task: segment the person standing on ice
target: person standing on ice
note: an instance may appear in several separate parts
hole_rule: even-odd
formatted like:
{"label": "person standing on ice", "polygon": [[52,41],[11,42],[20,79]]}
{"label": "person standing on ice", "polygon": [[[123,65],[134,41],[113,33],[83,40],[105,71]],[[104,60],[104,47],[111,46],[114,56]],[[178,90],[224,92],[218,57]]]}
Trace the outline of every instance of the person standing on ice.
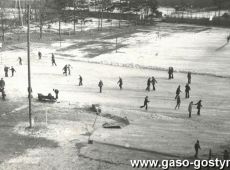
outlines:
{"label": "person standing on ice", "polygon": [[18,57],[19,65],[22,65],[22,58],[20,57]]}
{"label": "person standing on ice", "polygon": [[190,84],[186,84],[185,89],[185,98],[189,98],[190,97],[189,93],[191,89],[189,85]]}
{"label": "person standing on ice", "polygon": [[144,105],[142,106],[140,106],[140,108],[144,108],[145,106],[145,110],[148,110],[148,103],[151,101],[148,100],[148,96],[146,96],[144,100]]}
{"label": "person standing on ice", "polygon": [[154,76],[152,78],[151,84],[152,82],[153,91],[157,90],[155,89],[155,85],[157,82]]}
{"label": "person standing on ice", "polygon": [[71,75],[71,68],[72,68],[70,64],[67,65],[68,75]]}
{"label": "person standing on ice", "polygon": [[182,91],[180,89],[180,85],[179,85],[176,91],[176,94],[175,99],[177,99],[177,98],[180,94]]}
{"label": "person standing on ice", "polygon": [[55,98],[58,99],[59,90],[57,89],[53,89],[53,90],[55,94]]}
{"label": "person standing on ice", "polygon": [[10,68],[12,74],[11,77],[13,77],[15,72],[16,72],[16,71],[13,66],[11,66],[11,70]]}
{"label": "person standing on ice", "polygon": [[188,72],[187,74],[188,84],[191,84],[191,72]]}
{"label": "person standing on ice", "polygon": [[3,78],[1,78],[0,83],[0,89],[4,89],[5,87],[5,82]]}
{"label": "person standing on ice", "polygon": [[79,75],[79,86],[82,86],[83,84],[83,79],[81,75]]}
{"label": "person standing on ice", "polygon": [[102,90],[103,84],[102,80],[100,80],[98,85],[100,89],[100,93],[102,93]]}
{"label": "person standing on ice", "polygon": [[56,63],[54,54],[52,52],[52,59],[51,57],[52,66],[55,66],[53,65],[57,66]]}
{"label": "person standing on ice", "polygon": [[42,54],[39,50],[38,55],[40,61],[42,57]]}
{"label": "person standing on ice", "polygon": [[200,111],[202,106],[202,102],[201,104],[202,100],[200,100],[195,104],[193,105],[197,105],[197,111],[198,109],[197,113],[198,117],[200,115]]}
{"label": "person standing on ice", "polygon": [[177,99],[177,103],[175,107],[175,111],[178,107],[179,110],[181,102],[180,95],[178,95],[176,99]]}
{"label": "person standing on ice", "polygon": [[63,68],[63,74],[67,76],[67,67],[69,66],[65,65]]}
{"label": "person standing on ice", "polygon": [[201,149],[199,142],[199,141],[198,139],[195,145],[194,144],[195,153],[194,157],[197,158],[198,158],[198,153],[199,149]]}
{"label": "person standing on ice", "polygon": [[192,110],[193,102],[192,100],[189,104],[188,109],[189,114],[189,118],[191,118]]}
{"label": "person standing on ice", "polygon": [[6,66],[4,66],[5,77],[8,77],[8,72],[10,68]]}
{"label": "person standing on ice", "polygon": [[119,77],[119,79],[117,83],[118,85],[119,83],[119,87],[121,91],[123,87],[122,88],[123,84],[123,81],[121,77]]}
{"label": "person standing on ice", "polygon": [[146,91],[150,91],[151,79],[152,78],[148,78],[147,83]]}

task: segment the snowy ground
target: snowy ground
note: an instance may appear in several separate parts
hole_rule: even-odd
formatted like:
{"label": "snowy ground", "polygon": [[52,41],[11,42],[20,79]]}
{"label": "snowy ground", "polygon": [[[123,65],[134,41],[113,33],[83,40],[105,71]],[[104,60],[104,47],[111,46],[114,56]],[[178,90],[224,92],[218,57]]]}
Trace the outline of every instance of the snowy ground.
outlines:
{"label": "snowy ground", "polygon": [[[14,65],[17,71],[15,77],[5,78],[6,86],[7,100],[0,102],[1,112],[0,124],[1,128],[0,132],[2,137],[0,144],[0,169],[88,169],[119,170],[132,169],[129,163],[129,159],[193,159],[193,146],[198,138],[202,147],[200,158],[204,159],[208,157],[208,150],[212,149],[214,156],[221,157],[223,149],[229,148],[230,93],[229,88],[230,83],[229,74],[230,63],[228,55],[229,45],[222,46],[226,41],[227,29],[167,24],[159,24],[153,27],[139,27],[133,28],[127,27],[114,31],[105,31],[98,34],[94,31],[86,33],[82,36],[64,36],[60,47],[59,42],[38,43],[32,43],[32,65],[33,113],[36,127],[32,130],[25,130],[27,119],[27,87],[26,54],[25,43],[13,44],[11,49],[2,53],[1,71],[4,65]],[[96,116],[88,108],[94,103],[102,104],[102,112],[121,117],[128,117],[130,125],[118,130],[107,130],[102,128],[102,124],[106,122],[115,122],[112,118],[99,117],[92,137],[94,145],[87,145],[87,137]],[[175,104],[175,90],[180,83],[183,91],[187,80],[184,72],[189,70],[199,74],[193,74],[191,89],[191,99],[184,99],[184,93],[182,93],[182,102],[180,110],[174,110]],[[37,93],[41,92],[45,94],[52,92],[53,87],[60,90],[59,102],[54,104],[40,103],[36,100]],[[188,118],[187,108],[190,101],[197,101],[203,99],[203,106],[200,117],[196,116],[196,108],[194,107],[192,118]],[[147,78],[154,75],[158,82],[156,92],[145,92]],[[182,72],[175,73],[175,80],[168,80],[166,69],[171,65],[177,70]],[[72,76],[62,76],[62,69],[65,64],[72,64]],[[147,94],[151,100],[148,111],[141,110],[139,106],[143,104],[143,99]],[[52,67],[50,58],[52,51],[56,55],[58,67]],[[124,79],[124,90],[119,91],[117,83],[119,75]],[[103,79],[104,85],[102,94],[98,93],[98,81]],[[77,86],[79,74],[83,76],[83,87]],[[23,66],[16,65],[18,55],[23,58]],[[41,61],[37,59],[37,51],[42,51],[44,56]],[[115,37],[118,37],[118,49],[116,54]],[[46,124],[46,113],[49,121]],[[158,31],[161,37],[156,36]],[[3,70],[0,75],[3,77]]]}

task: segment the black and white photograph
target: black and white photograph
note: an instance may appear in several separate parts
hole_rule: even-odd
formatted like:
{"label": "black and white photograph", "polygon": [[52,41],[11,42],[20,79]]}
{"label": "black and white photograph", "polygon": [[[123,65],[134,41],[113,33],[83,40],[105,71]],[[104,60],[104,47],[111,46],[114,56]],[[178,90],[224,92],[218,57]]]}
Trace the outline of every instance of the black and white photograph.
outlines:
{"label": "black and white photograph", "polygon": [[0,0],[0,170],[133,170],[137,169],[168,170],[230,170],[230,14],[230,0]]}

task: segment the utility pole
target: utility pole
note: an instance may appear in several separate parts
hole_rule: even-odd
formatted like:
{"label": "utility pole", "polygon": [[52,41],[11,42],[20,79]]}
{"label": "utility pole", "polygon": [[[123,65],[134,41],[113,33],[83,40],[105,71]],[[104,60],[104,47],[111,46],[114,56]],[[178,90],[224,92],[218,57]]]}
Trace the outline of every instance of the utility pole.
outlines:
{"label": "utility pole", "polygon": [[40,16],[39,14],[40,18],[39,16],[40,22],[40,39],[42,39],[42,32],[43,24],[43,20],[42,16],[43,18],[42,11],[42,4],[41,0],[40,1],[40,5],[39,12]]}
{"label": "utility pole", "polygon": [[75,29],[76,25],[76,3],[74,1],[74,35],[76,31],[76,27]]}
{"label": "utility pole", "polygon": [[31,6],[27,5],[27,23],[28,21],[27,26],[28,26],[27,31],[27,51],[28,67],[28,90],[29,106],[29,128],[32,128],[32,120],[31,105],[31,94],[32,90],[31,85],[31,77],[30,62],[30,7]]}
{"label": "utility pole", "polygon": [[60,46],[61,48],[61,19],[59,17],[59,34]]}

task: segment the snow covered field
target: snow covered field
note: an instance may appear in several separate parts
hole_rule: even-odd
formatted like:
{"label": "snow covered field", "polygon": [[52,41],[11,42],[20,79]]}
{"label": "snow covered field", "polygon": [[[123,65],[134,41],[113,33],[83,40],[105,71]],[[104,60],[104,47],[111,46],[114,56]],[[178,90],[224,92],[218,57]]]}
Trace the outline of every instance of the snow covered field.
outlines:
{"label": "snow covered field", "polygon": [[[96,169],[109,170],[121,170],[132,169],[129,163],[129,159],[193,159],[194,151],[193,146],[198,138],[202,148],[200,155],[200,159],[206,159],[210,148],[213,152],[213,157],[221,157],[223,149],[229,149],[230,102],[230,93],[229,89],[230,81],[230,60],[228,54],[230,48],[226,41],[227,29],[202,27],[187,25],[177,25],[161,23],[151,27],[124,28],[117,32],[101,32],[99,37],[93,31],[82,38],[65,37],[60,46],[59,42],[45,43],[32,43],[32,66],[33,112],[35,119],[35,125],[40,128],[30,132],[25,130],[27,118],[27,86],[26,53],[25,44],[15,44],[18,48],[2,52],[2,64],[0,70],[2,70],[4,65],[15,66],[17,72],[15,77],[5,78],[6,84],[7,101],[0,103],[1,112],[0,123],[1,127],[0,134],[4,137],[0,143],[0,169],[73,169],[92,170]],[[94,145],[87,145],[87,130],[93,123],[96,116],[87,109],[94,103],[102,104],[102,112],[121,117],[127,117],[131,124],[123,128],[110,130],[101,128],[103,123],[115,121],[104,117],[99,117],[92,137]],[[59,102],[54,104],[39,103],[36,99],[37,93],[41,92],[45,94],[52,92],[53,87],[60,90]],[[196,102],[202,98],[203,106],[200,117],[196,115],[196,107],[193,108],[192,119],[188,118],[188,105],[190,101]],[[192,75],[191,94],[191,99],[184,99],[184,87],[187,81],[185,71],[197,73]],[[158,82],[156,92],[145,92],[147,78],[154,75]],[[182,87],[182,102],[180,110],[173,110],[176,103],[174,99],[176,89],[179,83]],[[61,71],[65,64],[72,64],[72,76],[64,76]],[[179,72],[175,74],[175,80],[168,80],[167,69],[171,65]],[[148,112],[139,108],[147,94],[150,101]],[[124,79],[124,89],[120,91],[117,84],[119,75]],[[57,67],[51,67],[51,54],[55,52]],[[104,85],[102,94],[98,93],[98,81],[103,79]],[[83,76],[83,87],[77,86],[79,74]],[[17,65],[17,59],[20,55],[23,59],[23,66]],[[38,50],[42,52],[44,57],[39,61],[37,55]],[[118,37],[118,49],[116,54],[116,37]],[[48,124],[46,124],[45,117],[46,112],[48,116]],[[1,78],[5,74],[1,71]]]}

